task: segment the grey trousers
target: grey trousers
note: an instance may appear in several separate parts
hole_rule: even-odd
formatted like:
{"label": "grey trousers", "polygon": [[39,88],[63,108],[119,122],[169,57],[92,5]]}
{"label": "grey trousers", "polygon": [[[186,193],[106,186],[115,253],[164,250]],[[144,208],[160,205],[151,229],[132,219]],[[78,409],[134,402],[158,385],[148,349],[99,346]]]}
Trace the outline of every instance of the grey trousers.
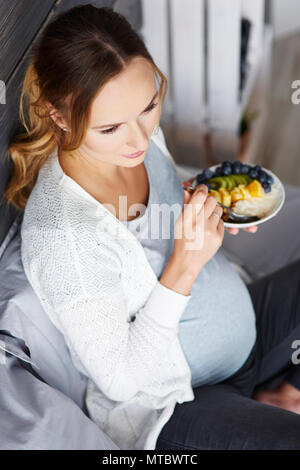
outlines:
{"label": "grey trousers", "polygon": [[300,365],[292,362],[294,350],[292,346],[295,340],[300,340],[300,259],[247,285],[252,299],[256,315],[257,340],[247,360],[239,370],[225,381],[212,385],[207,385],[194,388],[195,399],[191,402],[177,404],[171,417],[162,430],[157,441],[156,449],[173,450],[189,450],[266,449],[270,450],[289,449],[300,450],[300,415],[280,408],[258,402],[252,398],[254,392],[261,388],[271,388],[285,380],[300,390]]}

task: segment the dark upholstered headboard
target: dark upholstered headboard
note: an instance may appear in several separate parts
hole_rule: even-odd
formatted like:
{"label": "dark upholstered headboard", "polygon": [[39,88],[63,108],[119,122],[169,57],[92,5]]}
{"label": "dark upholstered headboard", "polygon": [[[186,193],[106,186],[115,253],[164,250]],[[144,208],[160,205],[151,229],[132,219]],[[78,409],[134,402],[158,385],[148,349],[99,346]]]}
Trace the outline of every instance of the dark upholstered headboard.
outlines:
{"label": "dark upholstered headboard", "polygon": [[[44,26],[58,14],[77,5],[92,4],[98,7],[108,6],[123,14],[137,31],[141,28],[142,22],[141,5],[140,0],[46,0],[1,0],[0,6],[0,84],[4,85],[0,89],[0,198],[2,196],[11,174],[11,160],[7,149],[13,137],[22,130],[18,116],[19,98],[25,71],[30,61],[32,50],[31,46],[37,40]],[[0,207],[0,246],[15,218],[20,212],[15,210],[13,206],[3,203]]]}

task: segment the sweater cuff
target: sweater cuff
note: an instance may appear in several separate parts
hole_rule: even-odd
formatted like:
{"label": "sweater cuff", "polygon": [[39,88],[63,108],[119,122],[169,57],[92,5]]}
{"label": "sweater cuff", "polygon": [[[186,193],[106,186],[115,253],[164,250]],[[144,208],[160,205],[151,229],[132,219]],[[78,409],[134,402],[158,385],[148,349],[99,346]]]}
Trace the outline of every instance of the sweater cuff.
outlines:
{"label": "sweater cuff", "polygon": [[170,328],[176,328],[181,316],[183,313],[187,304],[191,298],[191,295],[184,295],[170,289],[165,286],[158,281],[156,285],[153,289],[144,308],[144,314],[150,317],[163,327]]}

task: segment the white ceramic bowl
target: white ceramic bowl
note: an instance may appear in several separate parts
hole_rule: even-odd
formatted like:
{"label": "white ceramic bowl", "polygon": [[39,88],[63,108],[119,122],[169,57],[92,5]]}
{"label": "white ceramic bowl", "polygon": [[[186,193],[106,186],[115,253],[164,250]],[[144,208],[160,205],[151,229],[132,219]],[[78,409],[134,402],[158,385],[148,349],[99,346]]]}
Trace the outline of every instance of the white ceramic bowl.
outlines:
{"label": "white ceramic bowl", "polygon": [[[283,206],[285,199],[285,190],[283,185],[280,180],[276,175],[266,168],[262,167],[262,170],[269,174],[273,177],[274,181],[271,185],[278,189],[278,200],[273,209],[264,217],[258,220],[253,222],[243,223],[234,223],[224,222],[224,227],[237,228],[244,228],[253,226],[261,224],[269,220],[275,216]],[[211,170],[214,171],[221,164],[217,164],[208,168]],[[254,168],[257,164],[249,164]]]}

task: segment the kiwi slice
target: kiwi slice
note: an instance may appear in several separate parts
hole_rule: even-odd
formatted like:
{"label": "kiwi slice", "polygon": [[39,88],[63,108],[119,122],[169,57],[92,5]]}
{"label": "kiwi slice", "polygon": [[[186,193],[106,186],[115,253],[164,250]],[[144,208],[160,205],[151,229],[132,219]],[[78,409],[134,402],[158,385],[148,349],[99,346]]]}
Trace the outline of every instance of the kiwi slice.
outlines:
{"label": "kiwi slice", "polygon": [[214,177],[207,180],[208,183],[212,184],[213,189],[218,189],[221,187],[229,191],[233,189],[237,184],[233,178],[232,179],[231,175],[227,175],[227,176]]}
{"label": "kiwi slice", "polygon": [[237,185],[244,184],[245,182],[244,177],[243,179],[243,175],[238,174],[234,174],[233,176],[235,181],[236,181]]}
{"label": "kiwi slice", "polygon": [[239,186],[237,185],[241,184],[240,182],[239,175],[231,174],[233,175],[230,175],[231,180],[234,184],[234,187]]}
{"label": "kiwi slice", "polygon": [[217,189],[221,187],[225,188],[226,190],[227,186],[227,183],[225,177],[221,177],[222,176],[218,177],[213,177],[207,180],[207,182],[212,184],[213,189]]}
{"label": "kiwi slice", "polygon": [[208,181],[206,182],[211,184],[213,189],[218,189],[221,187],[229,191],[230,191],[241,184],[249,185],[248,184],[253,180],[249,175],[243,174],[232,174],[225,176],[213,177],[207,180]]}
{"label": "kiwi slice", "polygon": [[228,175],[227,177],[228,183],[228,188],[226,188],[230,191],[236,187],[236,184],[234,178],[232,178],[232,175]]}
{"label": "kiwi slice", "polygon": [[247,185],[253,181],[253,177],[252,179],[249,175],[245,174],[243,176],[245,177],[246,181],[245,185],[246,184]]}
{"label": "kiwi slice", "polygon": [[250,182],[249,179],[248,175],[241,174],[243,175],[239,175],[240,184],[244,184],[246,185]]}

